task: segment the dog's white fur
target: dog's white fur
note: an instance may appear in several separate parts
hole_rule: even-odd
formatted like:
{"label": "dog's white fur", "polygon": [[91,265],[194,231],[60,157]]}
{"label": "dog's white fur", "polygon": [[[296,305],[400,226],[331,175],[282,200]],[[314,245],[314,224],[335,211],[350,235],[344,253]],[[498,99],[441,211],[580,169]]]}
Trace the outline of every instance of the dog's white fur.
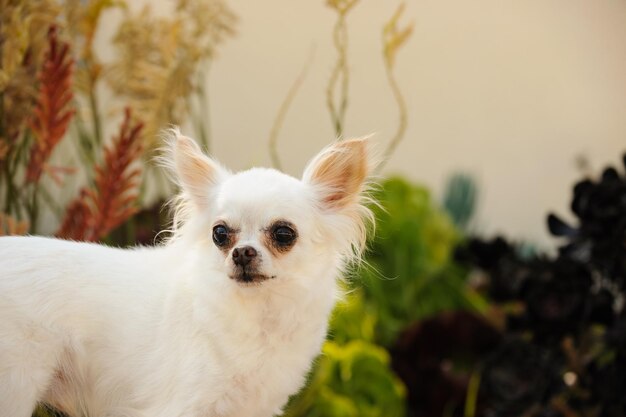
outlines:
{"label": "dog's white fur", "polygon": [[[362,202],[369,167],[365,140],[340,141],[328,147],[309,163],[301,181],[271,169],[254,168],[234,175],[203,154],[193,140],[171,131],[168,160],[182,188],[172,238],[160,247],[125,250],[90,244],[35,237],[0,237],[0,417],[29,417],[37,402],[46,402],[74,417],[266,417],[280,413],[289,396],[299,389],[325,337],[328,317],[337,296],[337,281],[347,263],[359,255],[371,215]],[[272,278],[250,285],[231,279],[234,268],[232,252],[219,249],[212,240],[212,227],[220,220],[237,229],[235,246],[251,245],[259,252],[260,272]],[[267,246],[266,227],[278,218],[295,224],[299,238],[287,253],[273,253]]]}

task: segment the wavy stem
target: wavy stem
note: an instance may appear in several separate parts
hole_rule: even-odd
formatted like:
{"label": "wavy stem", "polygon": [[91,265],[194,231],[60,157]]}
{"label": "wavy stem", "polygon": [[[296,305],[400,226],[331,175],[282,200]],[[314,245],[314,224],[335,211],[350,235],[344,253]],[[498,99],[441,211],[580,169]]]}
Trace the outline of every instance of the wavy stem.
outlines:
{"label": "wavy stem", "polygon": [[[342,136],[348,104],[349,80],[349,72],[347,62],[347,48],[348,40],[346,20],[346,12],[340,12],[333,31],[333,42],[338,55],[337,60],[333,68],[326,91],[326,99],[335,133],[338,138]],[[339,98],[335,97],[337,93],[337,84],[341,82],[339,89]]]}
{"label": "wavy stem", "polygon": [[211,154],[211,133],[210,102],[210,98],[208,88],[205,83],[206,83],[210,73],[211,66],[211,62],[209,59],[206,64],[206,70],[199,72],[198,91],[198,95],[197,93],[200,108],[198,112],[196,126],[197,134],[199,135],[199,139],[204,146],[207,153]]}
{"label": "wavy stem", "polygon": [[385,66],[386,70],[387,79],[397,105],[398,111],[398,125],[395,134],[391,139],[383,155],[383,159],[377,169],[380,172],[393,154],[404,137],[406,130],[408,121],[406,103],[402,93],[399,87],[391,65],[388,62]]}
{"label": "wavy stem", "polygon": [[292,84],[282,102],[272,125],[269,138],[269,148],[272,165],[275,168],[281,170],[282,166],[277,148],[277,144],[279,133],[287,113],[292,103],[307,75],[315,54],[314,48],[311,48],[309,55],[299,74]]}

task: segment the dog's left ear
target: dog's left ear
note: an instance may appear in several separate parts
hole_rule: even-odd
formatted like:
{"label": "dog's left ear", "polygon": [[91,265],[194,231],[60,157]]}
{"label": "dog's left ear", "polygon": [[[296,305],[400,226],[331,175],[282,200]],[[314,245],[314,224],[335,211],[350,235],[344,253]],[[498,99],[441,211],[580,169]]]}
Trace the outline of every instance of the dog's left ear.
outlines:
{"label": "dog's left ear", "polygon": [[182,135],[177,131],[173,131],[170,143],[170,149],[173,166],[179,182],[184,191],[199,208],[206,208],[210,202],[210,189],[218,183],[222,181],[224,177],[228,175],[228,171],[222,167],[215,161],[204,154],[196,142],[192,139]]}
{"label": "dog's left ear", "polygon": [[321,195],[322,202],[326,208],[333,210],[340,210],[358,202],[360,194],[363,190],[371,168],[368,159],[367,140],[363,138],[340,141],[332,144],[317,155],[308,165],[303,174],[303,180],[317,187]]}

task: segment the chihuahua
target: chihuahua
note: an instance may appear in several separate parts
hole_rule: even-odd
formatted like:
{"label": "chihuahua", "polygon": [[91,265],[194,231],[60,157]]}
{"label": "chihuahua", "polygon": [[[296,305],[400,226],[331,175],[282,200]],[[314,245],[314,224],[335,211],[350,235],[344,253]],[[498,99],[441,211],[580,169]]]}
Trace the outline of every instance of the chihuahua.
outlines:
{"label": "chihuahua", "polygon": [[373,216],[367,206],[367,185],[371,166],[366,139],[341,140],[327,147],[310,162],[300,180],[272,169],[256,168],[233,174],[205,155],[194,141],[174,130],[170,132],[165,160],[182,191],[174,201],[175,210],[171,236],[162,246],[125,249],[39,237],[0,237],[0,417],[29,417],[38,403],[49,405],[72,417],[268,417],[280,414],[289,396],[299,389],[326,336],[329,315],[340,292],[338,282],[348,264],[359,260]]}

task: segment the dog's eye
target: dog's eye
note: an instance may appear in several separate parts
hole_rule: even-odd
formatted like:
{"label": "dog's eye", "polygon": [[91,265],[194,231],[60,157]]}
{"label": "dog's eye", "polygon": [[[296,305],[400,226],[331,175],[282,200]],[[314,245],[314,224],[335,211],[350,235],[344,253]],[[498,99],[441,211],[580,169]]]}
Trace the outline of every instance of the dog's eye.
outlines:
{"label": "dog's eye", "polygon": [[296,237],[296,232],[291,228],[287,226],[277,226],[272,232],[272,237],[276,243],[282,246],[286,246],[292,244]]}
{"label": "dog's eye", "polygon": [[223,246],[227,244],[229,240],[229,233],[227,228],[223,225],[216,225],[213,229],[213,239],[214,243],[218,246]]}

